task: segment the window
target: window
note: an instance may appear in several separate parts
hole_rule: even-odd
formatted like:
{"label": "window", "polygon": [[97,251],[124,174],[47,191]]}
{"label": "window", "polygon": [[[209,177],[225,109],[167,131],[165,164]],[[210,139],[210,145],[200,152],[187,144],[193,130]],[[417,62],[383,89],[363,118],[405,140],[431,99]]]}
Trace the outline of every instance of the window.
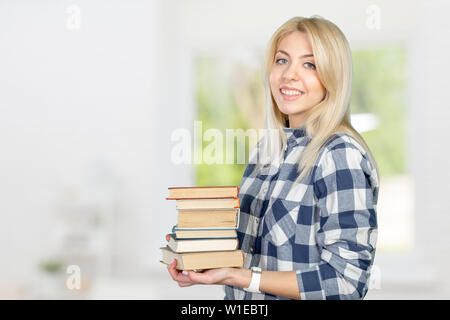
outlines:
{"label": "window", "polygon": [[[354,71],[353,88],[351,103],[353,125],[359,130],[371,149],[378,164],[381,178],[381,185],[378,204],[378,223],[379,227],[378,250],[385,251],[406,251],[411,247],[413,238],[412,178],[408,175],[406,166],[405,133],[405,64],[406,54],[403,48],[394,47],[354,51],[353,56]],[[213,128],[218,129],[225,138],[225,129],[258,129],[264,127],[265,97],[261,73],[262,57],[250,52],[237,57],[232,55],[202,56],[197,57],[195,65],[197,104],[197,119],[201,121],[203,131]],[[198,186],[215,185],[239,185],[245,168],[245,163],[239,164],[236,160],[236,151],[233,164],[221,163],[208,164],[203,163],[196,165],[196,181]],[[248,152],[253,146],[245,140],[246,162],[248,158]],[[203,141],[203,151],[214,142]],[[242,147],[242,142],[234,141],[235,150]]]}
{"label": "window", "polygon": [[373,114],[378,118],[378,126],[372,130],[361,133],[371,149],[379,167],[381,179],[378,206],[378,223],[379,227],[378,250],[385,251],[402,252],[411,248],[413,239],[413,194],[412,177],[407,173],[405,128],[406,124],[405,103],[406,65],[406,53],[403,48],[394,47],[372,50],[362,50],[353,52],[354,75],[352,99],[351,103],[352,113]]}

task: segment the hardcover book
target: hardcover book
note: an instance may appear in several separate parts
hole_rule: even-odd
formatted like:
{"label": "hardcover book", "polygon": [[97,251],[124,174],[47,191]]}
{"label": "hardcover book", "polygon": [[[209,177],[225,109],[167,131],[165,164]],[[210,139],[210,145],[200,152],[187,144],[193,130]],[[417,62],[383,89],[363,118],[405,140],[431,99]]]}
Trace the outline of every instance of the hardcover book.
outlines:
{"label": "hardcover book", "polygon": [[200,239],[198,238],[207,239],[214,239],[233,238],[237,238],[236,228],[179,228],[175,225],[172,230],[172,233],[174,233],[176,239]]}
{"label": "hardcover book", "polygon": [[239,191],[239,186],[217,186],[215,187],[169,187],[169,195],[166,199],[170,200],[187,199],[196,199],[219,198],[237,198]]}
{"label": "hardcover book", "polygon": [[223,251],[236,250],[238,247],[238,238],[226,239],[190,239],[186,240],[180,239],[176,239],[174,234],[170,234],[170,239],[167,245],[172,251],[177,253],[184,252],[188,252],[219,251]]}
{"label": "hardcover book", "polygon": [[168,264],[172,263],[175,258],[177,261],[177,270],[199,270],[226,267],[242,267],[244,264],[244,255],[241,250],[223,251],[192,252],[182,253],[173,252],[168,246],[161,248],[162,254],[162,258],[161,262]]}
{"label": "hardcover book", "polygon": [[225,198],[223,199],[185,199],[177,200],[177,204],[176,209],[180,210],[185,209],[231,209],[240,207],[240,202],[239,198]]}
{"label": "hardcover book", "polygon": [[168,264],[172,263],[174,258],[178,260],[177,269],[182,270],[194,270],[227,267],[242,267],[244,263],[244,256],[242,251],[238,249],[237,228],[239,224],[240,210],[240,201],[238,197],[239,186],[228,186],[224,187],[170,187],[168,200],[176,200],[176,207],[178,214],[177,224],[172,228],[172,232],[168,238],[168,243],[166,247],[161,248],[162,254],[162,262]]}
{"label": "hardcover book", "polygon": [[239,208],[235,208],[231,209],[212,209],[190,210],[178,210],[178,228],[235,228],[238,226],[238,222],[240,210]]}

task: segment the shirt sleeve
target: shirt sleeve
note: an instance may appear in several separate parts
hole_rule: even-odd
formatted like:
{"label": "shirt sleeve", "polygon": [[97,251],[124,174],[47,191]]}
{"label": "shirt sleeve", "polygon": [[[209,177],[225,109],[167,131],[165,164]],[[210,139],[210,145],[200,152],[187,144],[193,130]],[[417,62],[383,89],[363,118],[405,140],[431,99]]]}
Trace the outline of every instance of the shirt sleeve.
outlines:
{"label": "shirt sleeve", "polygon": [[378,182],[376,172],[368,160],[355,145],[347,143],[341,143],[330,149],[325,150],[313,174],[314,178],[314,193],[317,200],[318,228],[316,235],[316,240],[321,249],[319,263],[309,268],[296,271],[300,294],[302,299],[363,299],[367,292],[371,267],[373,263],[376,245],[377,233],[376,208],[378,189]]}

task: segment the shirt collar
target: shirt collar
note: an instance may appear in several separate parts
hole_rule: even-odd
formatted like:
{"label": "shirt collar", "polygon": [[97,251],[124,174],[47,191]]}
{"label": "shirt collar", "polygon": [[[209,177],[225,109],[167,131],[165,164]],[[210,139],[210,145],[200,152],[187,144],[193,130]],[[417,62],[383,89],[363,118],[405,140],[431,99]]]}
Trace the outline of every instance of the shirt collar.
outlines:
{"label": "shirt collar", "polygon": [[306,135],[306,131],[303,125],[302,127],[298,128],[292,128],[284,127],[283,130],[285,132],[287,139],[287,144],[289,145],[298,144]]}

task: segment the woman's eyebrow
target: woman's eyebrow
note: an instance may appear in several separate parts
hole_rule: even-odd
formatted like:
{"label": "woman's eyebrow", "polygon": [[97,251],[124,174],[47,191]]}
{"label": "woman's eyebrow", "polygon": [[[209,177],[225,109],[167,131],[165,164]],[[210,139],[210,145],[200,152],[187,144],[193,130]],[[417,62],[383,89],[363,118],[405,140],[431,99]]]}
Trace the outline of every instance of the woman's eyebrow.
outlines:
{"label": "woman's eyebrow", "polygon": [[[300,58],[313,57],[314,57],[313,54],[307,54],[300,56]],[[278,50],[277,53],[279,52],[284,54],[288,56],[289,58],[290,56],[287,52],[282,50]]]}

